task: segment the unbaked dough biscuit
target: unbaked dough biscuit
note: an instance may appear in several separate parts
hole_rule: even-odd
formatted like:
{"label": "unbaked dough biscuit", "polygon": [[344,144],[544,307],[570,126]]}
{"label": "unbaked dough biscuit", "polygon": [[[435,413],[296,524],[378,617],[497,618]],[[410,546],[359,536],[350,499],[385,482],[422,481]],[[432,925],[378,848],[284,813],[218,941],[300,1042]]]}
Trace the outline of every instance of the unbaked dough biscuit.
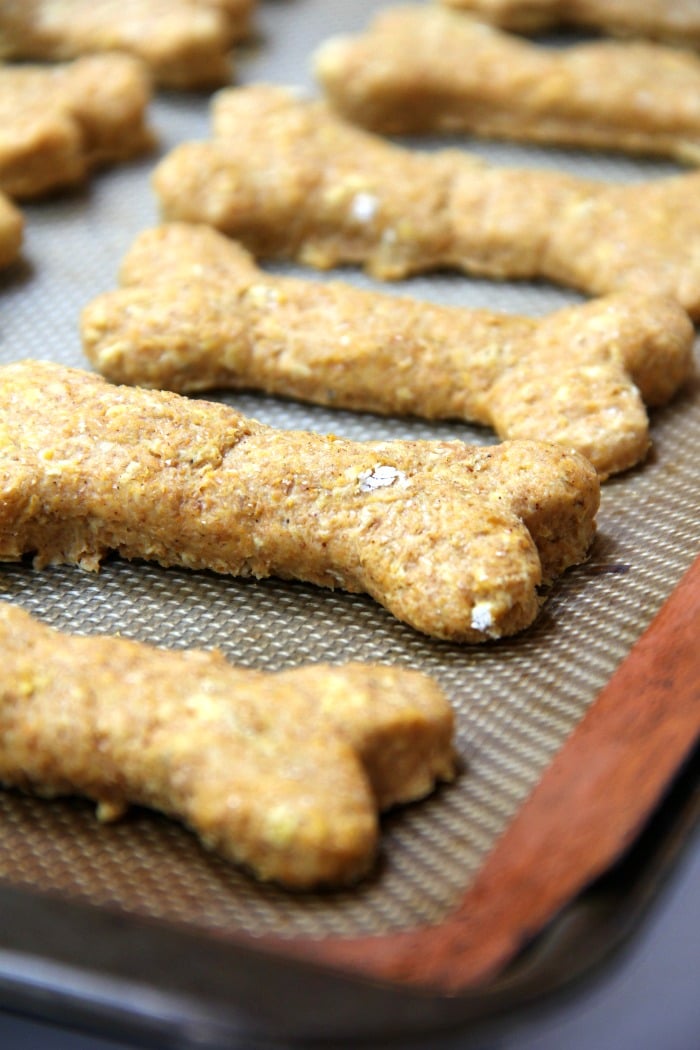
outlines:
{"label": "unbaked dough biscuit", "polygon": [[391,134],[458,133],[571,147],[605,149],[666,156],[693,164],[700,162],[700,56],[653,43],[609,42],[585,43],[563,49],[539,46],[508,35],[467,16],[432,6],[383,10],[365,34],[330,38],[315,54],[315,73],[333,107],[345,118],[377,132]]}
{"label": "unbaked dough biscuit", "polygon": [[551,440],[585,454],[602,476],[623,470],[644,459],[649,444],[648,421],[643,402],[661,405],[674,394],[691,370],[694,331],[686,313],[674,300],[623,293],[559,311],[541,320],[448,307],[356,289],[348,284],[318,282],[269,275],[258,269],[245,249],[209,227],[171,224],[141,234],[121,264],[123,289],[101,295],[83,310],[81,320],[83,347],[89,360],[111,381],[188,392],[220,387],[252,388],[336,407],[436,418],[457,418],[493,426],[500,437]]}
{"label": "unbaked dough biscuit", "polygon": [[85,58],[57,67],[0,65],[0,190],[16,198],[32,198],[82,182],[97,167],[126,160],[152,147],[153,137],[146,123],[147,109],[150,98],[150,82],[142,64],[131,56],[112,54]]}
{"label": "unbaked dough biscuit", "polygon": [[96,375],[41,362],[22,362],[0,368],[0,476],[4,482],[0,513],[0,561],[35,554],[35,564],[76,563],[93,570],[110,549],[130,558],[259,578],[275,575],[371,595],[401,620],[430,635],[459,642],[479,642],[517,632],[534,622],[541,600],[540,585],[586,557],[594,534],[600,481],[586,458],[547,442],[511,442],[495,447],[471,447],[459,442],[415,441],[356,442],[309,432],[276,430],[243,416],[227,405],[191,400],[174,393],[112,386]]}
{"label": "unbaked dough biscuit", "polygon": [[23,241],[24,221],[22,214],[7,197],[0,191],[0,267],[5,267],[14,261],[19,255]]}
{"label": "unbaked dough biscuit", "polygon": [[221,91],[214,103],[214,140],[179,145],[158,164],[153,179],[165,219],[207,223],[239,239],[257,256],[287,256],[324,269],[342,263],[360,263],[377,278],[396,279],[420,271],[448,267],[495,278],[544,278],[597,295],[625,289],[675,297],[694,318],[700,315],[700,171],[634,185],[599,182],[554,171],[497,167],[459,150],[424,152],[403,148],[336,118],[323,102],[300,100],[290,92],[270,84]]}
{"label": "unbaked dough biscuit", "polygon": [[446,698],[432,679],[413,671],[373,665],[308,666],[273,674],[233,667],[217,651],[166,651],[116,637],[77,637],[54,631],[8,603],[0,603],[0,783],[44,796],[80,794],[98,802],[98,816],[114,820],[132,803],[146,805],[182,820],[206,845],[257,874],[295,889],[352,882],[369,871],[379,846],[377,810],[426,796],[438,782],[455,776],[454,714]]}
{"label": "unbaked dough biscuit", "polygon": [[232,42],[249,33],[253,0],[6,0],[0,7],[0,54],[12,58],[54,60],[72,59],[92,52],[125,51],[145,61],[157,83],[172,88],[206,88],[220,85],[231,80],[230,50]]}
{"label": "unbaked dough biscuit", "polygon": [[448,6],[471,12],[498,25],[523,33],[535,33],[563,25],[599,30],[615,35],[647,38],[694,48],[700,48],[700,8],[696,0],[441,0]]}

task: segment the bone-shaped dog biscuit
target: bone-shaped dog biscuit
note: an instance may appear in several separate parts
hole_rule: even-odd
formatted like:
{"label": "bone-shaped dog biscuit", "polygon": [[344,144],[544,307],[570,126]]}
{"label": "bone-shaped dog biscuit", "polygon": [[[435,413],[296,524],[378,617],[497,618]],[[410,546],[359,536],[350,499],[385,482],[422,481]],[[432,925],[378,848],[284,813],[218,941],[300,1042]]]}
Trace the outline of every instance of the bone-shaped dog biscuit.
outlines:
{"label": "bone-shaped dog biscuit", "polygon": [[369,594],[414,628],[443,639],[476,642],[513,633],[533,623],[540,604],[539,585],[586,557],[594,532],[600,485],[594,468],[580,455],[543,442],[511,442],[495,448],[470,447],[458,442],[407,441],[357,442],[301,431],[280,431],[248,419],[226,405],[194,401],[173,393],[111,386],[100,377],[47,363],[24,362],[0,368],[0,476],[4,488],[0,511],[0,560],[12,560],[34,552],[35,564],[78,563],[93,570],[110,549],[126,557],[238,575],[279,576]]}
{"label": "bone-shaped dog biscuit", "polygon": [[533,33],[550,29],[562,24],[603,31],[615,35],[644,37],[689,47],[700,48],[700,8],[695,0],[578,0],[441,0],[446,5],[476,14],[480,17],[503,27],[525,33]]}
{"label": "bone-shaped dog biscuit", "polygon": [[554,440],[587,456],[603,477],[642,460],[648,448],[648,422],[640,394],[650,405],[666,402],[688,375],[692,362],[693,328],[685,312],[673,300],[622,294],[560,311],[541,320],[440,306],[359,290],[341,282],[323,283],[264,274],[243,248],[207,226],[172,224],[142,233],[122,263],[123,289],[100,296],[82,311],[81,325],[84,350],[91,361],[110,381],[189,392],[216,387],[253,388],[333,406],[434,418],[460,418],[493,426],[501,437]]}
{"label": "bone-shaped dog biscuit", "polygon": [[0,267],[6,266],[13,262],[19,254],[23,242],[24,220],[22,214],[4,194],[0,191]]}
{"label": "bone-shaped dog biscuit", "polygon": [[258,875],[294,888],[353,882],[372,866],[378,846],[377,810],[425,797],[439,781],[454,778],[453,711],[437,684],[421,673],[375,665],[308,666],[273,674],[233,667],[216,651],[169,652],[116,637],[76,637],[53,631],[14,606],[0,603],[0,783],[45,796],[80,794],[96,801],[102,819],[117,818],[130,803],[146,805],[181,819],[206,845]]}
{"label": "bone-shaped dog biscuit", "polygon": [[231,80],[230,43],[249,32],[253,0],[5,0],[0,7],[0,55],[24,59],[65,60],[96,52],[119,51],[130,53],[145,62],[157,83],[172,88],[207,88],[225,83]]}
{"label": "bone-shaped dog biscuit", "polygon": [[331,38],[315,55],[315,72],[333,107],[345,118],[378,132],[392,134],[466,132],[483,136],[587,148],[611,149],[669,156],[696,164],[700,159],[700,56],[653,43],[588,43],[561,49],[538,46],[503,33],[462,14],[431,6],[388,9],[379,15],[365,34]]}
{"label": "bone-shaped dog biscuit", "polygon": [[154,184],[166,219],[207,223],[238,238],[258,256],[291,256],[324,269],[340,263],[362,263],[376,278],[393,279],[439,267],[457,267],[469,273],[504,278],[542,277],[598,295],[623,289],[674,296],[694,317],[700,315],[700,171],[636,185],[612,185],[552,171],[509,169],[489,165],[458,150],[423,152],[403,148],[335,118],[323,103],[300,101],[282,88],[260,85],[221,91],[214,105],[215,136],[213,141],[181,144],[160,162],[154,174]]}
{"label": "bone-shaped dog biscuit", "polygon": [[0,66],[0,188],[12,197],[30,198],[82,182],[95,167],[128,159],[152,146],[153,138],[146,124],[146,112],[150,97],[150,82],[141,63],[127,55],[112,54],[85,58],[56,67],[30,66]]}

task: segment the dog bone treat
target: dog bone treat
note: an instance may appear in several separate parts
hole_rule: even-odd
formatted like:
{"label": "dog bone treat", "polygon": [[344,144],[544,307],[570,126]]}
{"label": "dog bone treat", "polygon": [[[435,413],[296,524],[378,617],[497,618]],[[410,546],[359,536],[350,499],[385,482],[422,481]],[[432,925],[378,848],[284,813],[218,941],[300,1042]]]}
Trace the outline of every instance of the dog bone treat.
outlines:
{"label": "dog bone treat", "polygon": [[226,405],[190,400],[175,393],[112,386],[96,375],[41,362],[22,362],[0,368],[0,472],[4,494],[0,507],[0,560],[13,560],[33,552],[37,568],[50,563],[77,563],[94,570],[108,551],[170,565],[260,578],[275,575],[371,595],[395,615],[422,632],[453,641],[478,642],[520,631],[534,621],[540,604],[539,586],[586,557],[594,533],[600,483],[593,467],[579,454],[543,442],[512,442],[496,447],[469,447],[460,442],[410,441],[356,442],[308,432],[278,430],[246,418]]}
{"label": "dog bone treat", "polygon": [[224,16],[231,41],[237,41],[250,37],[253,31],[252,20],[257,4],[257,0],[188,0],[189,3],[193,3],[201,7],[207,7],[219,12]]}
{"label": "dog bone treat", "polygon": [[264,274],[245,250],[210,227],[172,224],[142,233],[122,263],[122,289],[100,296],[84,309],[81,320],[83,346],[90,361],[111,381],[188,392],[217,387],[251,388],[333,406],[431,418],[459,418],[492,426],[501,437],[552,440],[585,454],[602,476],[625,469],[644,458],[648,445],[648,422],[642,399],[653,405],[668,400],[691,371],[694,330],[686,314],[674,300],[623,293],[559,311],[540,321],[477,310],[454,309],[356,289],[348,284],[315,282]]}
{"label": "dog bone treat", "polygon": [[22,244],[23,238],[24,222],[22,214],[4,194],[0,191],[0,267],[6,266],[13,262],[19,254]]}
{"label": "dog bone treat", "polygon": [[154,141],[144,121],[150,96],[150,86],[142,64],[129,56],[113,54],[89,57],[57,67],[0,65],[0,189],[13,197],[24,198],[36,197],[83,181],[94,168],[128,159],[148,149]]}
{"label": "dog bone treat", "polygon": [[89,53],[122,50],[145,62],[157,83],[172,88],[207,88],[225,83],[231,80],[230,48],[233,41],[248,34],[252,0],[6,0],[0,7],[0,54],[13,58],[51,60],[72,59]]}
{"label": "dog bone treat", "polygon": [[446,5],[476,14],[481,18],[518,32],[531,33],[550,29],[563,24],[608,32],[614,35],[646,37],[688,47],[700,47],[700,8],[695,0],[577,0],[441,0]]}
{"label": "dog bone treat", "polygon": [[415,272],[447,267],[494,278],[546,278],[596,295],[629,288],[637,293],[673,295],[694,317],[700,317],[700,171],[634,185],[604,183],[549,170],[511,169],[490,165],[459,150],[424,152],[403,148],[336,118],[322,102],[302,101],[277,86],[259,85],[221,91],[214,103],[214,139],[177,146],[155,169],[154,184],[165,219],[207,223],[239,239],[258,256],[290,256],[317,267],[329,268],[340,263],[362,263],[374,277],[394,280]]}
{"label": "dog bone treat", "polygon": [[169,652],[116,637],[76,637],[56,632],[9,604],[0,602],[0,783],[47,797],[79,793],[96,801],[102,819],[119,817],[130,803],[146,805],[178,818],[197,833],[204,844],[264,878],[295,888],[354,881],[368,870],[375,858],[378,840],[377,810],[426,796],[439,780],[454,779],[453,711],[435,682],[418,672],[373,665],[307,666],[275,674],[235,668],[216,651]]}
{"label": "dog bone treat", "polygon": [[508,35],[466,16],[433,6],[391,8],[382,13],[365,34],[332,38],[322,46],[315,56],[315,71],[333,107],[347,119],[378,132],[391,134],[465,132],[484,136],[577,147],[611,149],[662,155],[693,163],[700,162],[700,56],[652,43],[588,43],[562,50],[539,46]]}

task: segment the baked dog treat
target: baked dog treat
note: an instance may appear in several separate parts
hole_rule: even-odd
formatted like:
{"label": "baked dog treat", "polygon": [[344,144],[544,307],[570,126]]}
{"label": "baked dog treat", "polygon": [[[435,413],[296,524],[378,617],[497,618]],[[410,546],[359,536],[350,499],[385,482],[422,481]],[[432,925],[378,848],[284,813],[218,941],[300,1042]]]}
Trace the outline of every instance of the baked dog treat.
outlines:
{"label": "baked dog treat", "polygon": [[383,10],[364,34],[334,37],[323,44],[314,57],[315,73],[334,109],[347,119],[377,132],[392,134],[457,133],[583,148],[606,149],[665,156],[689,163],[700,163],[700,57],[678,49],[650,43],[616,42],[585,43],[562,50],[539,46],[508,35],[467,16],[432,6]]}
{"label": "baked dog treat", "polygon": [[447,307],[360,290],[339,282],[325,283],[269,275],[259,270],[246,250],[210,227],[170,224],[141,234],[122,263],[122,289],[99,296],[82,311],[81,324],[83,347],[89,360],[111,381],[188,392],[220,387],[252,388],[336,407],[436,418],[457,418],[492,426],[501,437],[556,441],[585,455],[603,477],[643,460],[649,444],[648,421],[643,402],[660,405],[673,395],[691,370],[694,331],[687,315],[674,300],[623,293],[559,311],[541,320]]}
{"label": "baked dog treat", "polygon": [[535,33],[563,25],[599,30],[615,35],[649,38],[687,47],[700,47],[700,8],[695,0],[577,0],[441,0],[448,6],[475,13],[480,17],[503,27],[524,33]]}
{"label": "baked dog treat", "polygon": [[146,63],[156,83],[171,88],[206,88],[220,85],[231,80],[230,48],[233,42],[249,33],[253,0],[5,0],[0,7],[0,56],[24,59],[65,60],[96,52],[126,51]]}
{"label": "baked dog treat", "polygon": [[0,368],[0,474],[4,484],[0,515],[0,560],[14,560],[32,552],[37,567],[51,563],[76,563],[93,570],[110,549],[128,557],[257,578],[275,575],[371,595],[404,622],[438,638],[477,643],[519,631],[535,620],[541,600],[537,587],[586,557],[594,533],[600,486],[594,468],[582,456],[546,442],[511,442],[498,447],[470,447],[458,442],[410,441],[356,442],[308,432],[276,430],[243,416],[226,405],[191,400],[174,393],[110,385],[99,376],[46,363],[22,362]]}
{"label": "baked dog treat", "polygon": [[10,264],[18,257],[23,242],[24,220],[22,214],[4,194],[0,191],[0,267],[4,267]]}
{"label": "baked dog treat", "polygon": [[170,652],[116,637],[77,637],[54,631],[8,603],[0,603],[0,783],[44,796],[80,794],[96,801],[101,819],[120,817],[130,803],[146,805],[182,820],[210,848],[253,871],[260,878],[297,888],[353,882],[371,868],[378,848],[378,811],[430,794],[437,781],[454,779],[454,714],[446,698],[433,680],[417,672],[373,665],[309,666],[274,674],[236,668],[215,651]]}
{"label": "baked dog treat", "polygon": [[458,150],[423,152],[403,148],[336,118],[323,102],[301,101],[280,87],[260,85],[221,91],[214,102],[214,140],[179,145],[159,163],[153,177],[165,219],[207,223],[239,239],[257,256],[287,256],[324,269],[343,263],[361,263],[375,277],[394,280],[415,272],[447,267],[496,278],[544,278],[597,295],[622,290],[674,296],[692,316],[700,318],[700,171],[634,185],[609,184],[552,171],[496,167]]}
{"label": "baked dog treat", "polygon": [[220,12],[225,17],[230,39],[234,41],[245,39],[251,36],[253,32],[252,20],[258,0],[189,0],[190,3],[210,8]]}
{"label": "baked dog treat", "polygon": [[57,67],[27,66],[0,66],[0,189],[16,198],[32,198],[82,182],[97,167],[123,161],[143,152],[153,145],[153,137],[146,124],[146,112],[150,97],[150,83],[141,63],[126,55],[112,54],[88,57]]}

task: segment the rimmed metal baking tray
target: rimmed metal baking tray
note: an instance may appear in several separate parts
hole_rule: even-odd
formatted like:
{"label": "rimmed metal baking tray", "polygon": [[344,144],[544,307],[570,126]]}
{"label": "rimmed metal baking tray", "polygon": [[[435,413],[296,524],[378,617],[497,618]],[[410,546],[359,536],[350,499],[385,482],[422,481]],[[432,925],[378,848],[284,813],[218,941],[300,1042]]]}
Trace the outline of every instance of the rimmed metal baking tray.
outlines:
{"label": "rimmed metal baking tray", "polygon": [[[0,594],[60,628],[84,633],[113,632],[170,647],[218,645],[234,662],[272,670],[318,660],[366,659],[419,668],[436,675],[458,710],[458,745],[466,768],[458,781],[422,804],[386,816],[380,862],[374,875],[353,891],[297,896],[261,885],[204,852],[184,830],[150,813],[135,811],[119,825],[99,827],[88,804],[73,799],[49,803],[6,792],[1,795],[0,886],[0,999],[7,1005],[163,1042],[174,1035],[191,1045],[234,1039],[265,1045],[282,1034],[324,1039],[394,1038],[501,1017],[592,968],[632,929],[695,818],[694,760],[629,863],[578,895],[598,873],[587,851],[565,901],[552,902],[546,932],[505,970],[500,966],[485,980],[413,965],[423,937],[446,928],[480,884],[497,844],[507,844],[527,801],[576,734],[613,676],[692,566],[700,546],[698,464],[700,402],[695,381],[671,405],[652,413],[653,450],[646,465],[604,485],[598,536],[589,561],[558,580],[537,623],[520,637],[481,647],[457,647],[423,638],[367,599],[280,581],[235,580],[110,560],[96,577],[65,566],[36,573],[28,564],[0,566]],[[159,220],[149,180],[156,158],[178,142],[209,134],[206,97],[161,94],[151,108],[160,148],[153,156],[101,174],[81,191],[25,207],[28,229],[23,262],[0,277],[0,362],[32,356],[85,367],[78,336],[78,312],[91,297],[116,285],[117,264],[138,232]],[[307,59],[317,43],[335,31],[360,28],[382,4],[362,0],[350,5],[319,0],[262,1],[259,42],[238,55],[238,82],[268,80],[313,89]],[[447,437],[483,444],[495,438],[479,428],[337,412],[249,394],[212,394],[273,425],[303,427],[360,438]],[[414,278],[388,290],[350,269],[341,276],[353,283],[452,304],[538,314],[578,300],[577,294],[544,284],[487,282],[446,274]],[[470,142],[466,147],[499,163],[560,167],[594,177],[634,181],[676,171],[670,164]],[[652,627],[650,645],[664,671],[677,663],[672,629]],[[680,618],[697,615],[697,568],[682,587]],[[676,684],[664,691],[672,710],[682,691],[692,720],[693,695]],[[624,848],[641,823],[630,820],[604,867]],[[667,791],[674,772],[667,769],[644,813]],[[692,733],[675,755],[673,771],[692,750]],[[535,930],[517,920],[514,928],[524,943]]]}

